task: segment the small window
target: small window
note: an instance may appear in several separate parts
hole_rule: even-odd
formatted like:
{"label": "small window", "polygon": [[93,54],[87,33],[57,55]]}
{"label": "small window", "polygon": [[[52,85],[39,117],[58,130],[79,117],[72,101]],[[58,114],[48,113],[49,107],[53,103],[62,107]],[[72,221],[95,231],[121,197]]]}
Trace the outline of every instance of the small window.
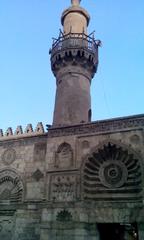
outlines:
{"label": "small window", "polygon": [[88,114],[88,122],[91,122],[92,113],[91,109],[89,109]]}

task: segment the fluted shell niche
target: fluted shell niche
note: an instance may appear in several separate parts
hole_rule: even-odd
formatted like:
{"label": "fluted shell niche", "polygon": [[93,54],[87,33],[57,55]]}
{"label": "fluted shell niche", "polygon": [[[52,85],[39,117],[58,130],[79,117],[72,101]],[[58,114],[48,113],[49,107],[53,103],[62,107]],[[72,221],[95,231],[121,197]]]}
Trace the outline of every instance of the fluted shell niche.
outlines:
{"label": "fluted shell niche", "polygon": [[109,143],[101,148],[97,149],[97,151],[92,152],[91,156],[88,156],[84,165],[83,172],[83,195],[85,199],[95,199],[99,198],[110,199],[135,198],[140,197],[140,193],[142,189],[141,184],[142,180],[142,176],[140,162],[133,153],[129,153],[129,151],[122,148],[122,147],[112,143]]}

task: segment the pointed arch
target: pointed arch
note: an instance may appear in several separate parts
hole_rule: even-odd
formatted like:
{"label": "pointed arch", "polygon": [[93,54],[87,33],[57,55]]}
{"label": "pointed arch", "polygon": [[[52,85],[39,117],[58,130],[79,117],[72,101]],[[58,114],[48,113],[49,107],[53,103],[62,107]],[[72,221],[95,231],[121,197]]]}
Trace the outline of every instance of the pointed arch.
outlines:
{"label": "pointed arch", "polygon": [[56,157],[55,166],[59,168],[68,168],[73,166],[73,152],[72,148],[70,144],[66,142],[63,142],[58,148],[56,153]]}

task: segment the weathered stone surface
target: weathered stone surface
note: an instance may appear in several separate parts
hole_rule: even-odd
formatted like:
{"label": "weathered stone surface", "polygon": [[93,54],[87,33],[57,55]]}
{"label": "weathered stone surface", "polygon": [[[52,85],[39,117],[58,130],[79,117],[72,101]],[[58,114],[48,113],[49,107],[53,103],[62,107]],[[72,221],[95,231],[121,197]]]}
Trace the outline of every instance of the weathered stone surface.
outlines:
{"label": "weathered stone surface", "polygon": [[[123,132],[122,130],[102,133],[76,134],[76,132],[67,136],[60,134],[59,137],[38,135],[38,137],[29,137],[11,141],[5,140],[0,142],[0,166],[1,170],[0,179],[0,189],[1,193],[0,206],[0,219],[7,219],[15,232],[5,232],[4,229],[8,228],[7,221],[0,220],[3,231],[0,236],[7,240],[35,239],[39,240],[56,239],[67,239],[70,237],[78,240],[87,238],[91,240],[95,239],[99,240],[99,233],[97,229],[90,228],[89,224],[106,223],[122,223],[126,225],[128,223],[137,223],[139,235],[139,240],[143,240],[144,213],[143,204],[143,190],[144,149],[143,145],[144,139],[143,131],[140,126],[136,129],[135,125],[129,129]],[[58,214],[66,212],[71,213],[66,216],[62,214],[65,219],[69,216],[73,216],[67,224],[64,220],[58,221]],[[95,193],[90,193],[93,198],[87,198],[86,188],[91,189],[91,184],[97,184],[94,189]],[[81,228],[80,223],[85,223],[89,229]],[[139,139],[139,144],[137,144],[137,139]],[[120,176],[118,172],[120,166]],[[136,189],[139,191],[135,194]],[[65,130],[61,127],[61,131]],[[92,122],[91,127],[94,127]]]}

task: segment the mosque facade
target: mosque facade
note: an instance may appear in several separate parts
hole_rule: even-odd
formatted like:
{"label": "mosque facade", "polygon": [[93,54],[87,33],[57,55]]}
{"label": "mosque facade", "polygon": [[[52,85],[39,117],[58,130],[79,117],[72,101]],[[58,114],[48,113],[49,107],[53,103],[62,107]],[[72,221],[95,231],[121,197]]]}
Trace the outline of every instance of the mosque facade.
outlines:
{"label": "mosque facade", "polygon": [[0,239],[7,240],[119,240],[144,240],[144,137],[144,115],[139,115],[91,122],[91,105],[90,88],[91,82],[98,69],[98,52],[101,44],[100,40],[96,40],[93,34],[88,34],[88,28],[90,17],[87,11],[81,7],[79,0],[71,0],[71,6],[62,13],[61,22],[64,29],[54,41],[50,50],[51,68],[56,79],[56,94],[53,121],[52,126],[46,126],[49,130],[45,132],[42,123],[38,123],[34,130],[30,123],[23,132],[22,126],[18,126],[14,133],[10,127],[4,134],[0,129]]}

